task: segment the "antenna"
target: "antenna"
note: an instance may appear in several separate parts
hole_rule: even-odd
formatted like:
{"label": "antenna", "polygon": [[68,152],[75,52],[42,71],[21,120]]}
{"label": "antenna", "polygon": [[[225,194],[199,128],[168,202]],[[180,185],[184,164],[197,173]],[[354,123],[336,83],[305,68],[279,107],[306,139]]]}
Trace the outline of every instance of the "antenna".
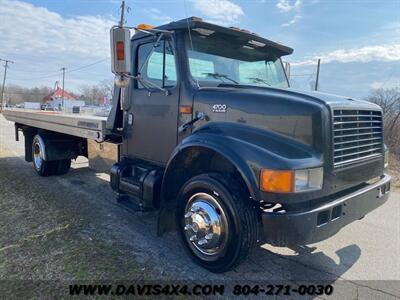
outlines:
{"label": "antenna", "polygon": [[[190,23],[189,25],[188,13],[186,4],[186,0],[183,0],[183,2],[185,13],[187,28],[189,38],[190,42],[190,47],[192,51],[194,50],[192,37],[191,32]],[[200,87],[199,82],[200,81],[196,78],[195,80],[197,87]]]}
{"label": "antenna", "polygon": [[321,59],[318,59],[317,68],[316,78],[315,87],[315,91],[319,90],[318,89],[319,79],[320,67],[320,63]]}

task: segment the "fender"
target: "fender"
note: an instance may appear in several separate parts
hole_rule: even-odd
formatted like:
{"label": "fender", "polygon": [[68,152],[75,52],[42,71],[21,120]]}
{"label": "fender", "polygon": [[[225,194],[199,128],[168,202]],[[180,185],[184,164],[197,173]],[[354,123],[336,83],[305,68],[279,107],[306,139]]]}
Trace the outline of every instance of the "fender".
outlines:
{"label": "fender", "polygon": [[318,153],[310,146],[303,144],[285,136],[269,131],[263,130],[242,124],[236,124],[220,122],[211,122],[205,124],[181,142],[175,149],[167,165],[163,180],[162,189],[162,195],[166,195],[168,187],[166,183],[173,172],[174,162],[185,150],[191,147],[198,147],[210,149],[220,154],[233,164],[241,175],[248,188],[250,195],[254,200],[259,201],[263,199],[259,189],[259,176],[261,168],[282,169],[289,169],[314,167],[322,165],[322,154]]}
{"label": "fender", "polygon": [[69,159],[74,159],[80,154],[78,145],[79,139],[72,137],[67,137],[62,135],[56,134],[49,134],[40,130],[36,133],[42,146],[44,153],[44,157],[42,158],[46,161],[55,161]]}

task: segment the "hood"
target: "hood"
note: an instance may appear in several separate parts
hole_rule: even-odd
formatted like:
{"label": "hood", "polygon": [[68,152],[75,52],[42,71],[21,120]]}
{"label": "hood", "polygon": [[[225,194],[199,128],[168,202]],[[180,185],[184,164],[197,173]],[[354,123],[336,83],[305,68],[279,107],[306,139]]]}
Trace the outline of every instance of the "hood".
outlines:
{"label": "hood", "polygon": [[380,110],[379,106],[365,101],[318,92],[301,91],[293,89],[284,89],[265,87],[243,86],[225,84],[217,87],[200,88],[194,96],[194,112],[204,112],[208,118],[208,122],[233,122],[285,135],[307,145],[314,145],[321,142],[321,139],[316,139],[314,132],[318,132],[322,135],[321,131],[314,128],[330,128],[331,110],[336,108],[341,109],[357,109]]}
{"label": "hood", "polygon": [[266,96],[272,96],[292,97],[296,97],[301,98],[305,100],[315,102],[322,103],[330,107],[342,106],[347,107],[355,107],[376,110],[382,109],[377,105],[368,101],[356,99],[351,97],[343,96],[317,91],[302,90],[293,88],[258,87],[256,86],[241,85],[239,86],[231,84],[223,84],[218,87],[208,88],[203,88],[200,90],[206,90],[213,89],[211,90],[227,89],[238,89],[245,93],[252,94],[263,94]]}
{"label": "hood", "polygon": [[319,100],[332,107],[338,106],[353,107],[359,107],[357,108],[365,107],[366,109],[379,110],[381,108],[377,105],[368,101],[356,99],[349,97],[343,96],[327,93],[316,91],[306,91],[290,88],[286,89],[279,89],[284,92],[284,91],[293,92],[301,95],[302,94]]}

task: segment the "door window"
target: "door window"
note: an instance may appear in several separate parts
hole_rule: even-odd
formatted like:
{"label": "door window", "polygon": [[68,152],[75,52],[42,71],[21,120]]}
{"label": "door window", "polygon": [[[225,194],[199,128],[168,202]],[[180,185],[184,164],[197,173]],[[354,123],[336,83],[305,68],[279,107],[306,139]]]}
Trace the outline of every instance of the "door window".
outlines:
{"label": "door window", "polygon": [[[177,77],[175,59],[172,46],[169,40],[161,40],[155,48],[153,43],[148,43],[139,46],[138,55],[138,73],[146,80],[160,87],[166,88],[176,86]],[[138,80],[138,88],[145,88],[142,83]]]}

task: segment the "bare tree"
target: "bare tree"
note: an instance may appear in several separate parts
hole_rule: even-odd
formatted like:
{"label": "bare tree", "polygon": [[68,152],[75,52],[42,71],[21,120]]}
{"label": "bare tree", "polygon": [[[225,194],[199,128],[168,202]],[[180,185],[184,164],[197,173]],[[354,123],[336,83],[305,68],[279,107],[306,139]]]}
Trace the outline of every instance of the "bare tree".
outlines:
{"label": "bare tree", "polygon": [[87,104],[94,105],[98,104],[100,100],[104,98],[104,97],[108,98],[112,98],[113,84],[112,80],[111,82],[107,80],[103,80],[97,85],[82,85],[79,89],[81,93],[81,99],[86,100]]}
{"label": "bare tree", "polygon": [[105,90],[107,94],[105,95],[109,98],[112,98],[113,94],[114,86],[114,80],[103,79],[99,84],[99,86],[100,86]]}
{"label": "bare tree", "polygon": [[16,85],[11,84],[6,86],[5,91],[5,100],[7,104],[17,104],[25,102],[43,102],[44,97],[52,92],[52,88],[43,86],[42,87],[26,88]]}
{"label": "bare tree", "polygon": [[382,107],[383,112],[384,124],[384,132],[385,142],[389,147],[391,152],[400,155],[400,86],[395,88],[387,89],[378,89],[373,91],[367,98],[368,101],[375,103]]}

